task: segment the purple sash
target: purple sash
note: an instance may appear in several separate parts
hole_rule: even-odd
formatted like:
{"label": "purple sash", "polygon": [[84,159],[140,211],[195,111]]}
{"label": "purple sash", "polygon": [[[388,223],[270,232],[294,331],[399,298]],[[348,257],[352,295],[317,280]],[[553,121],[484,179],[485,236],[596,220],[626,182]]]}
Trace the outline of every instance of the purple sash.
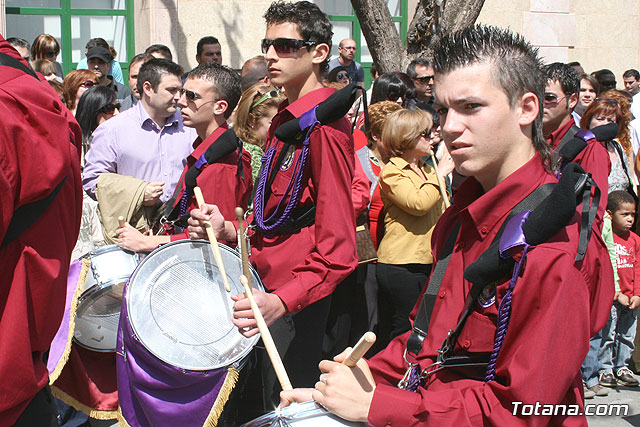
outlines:
{"label": "purple sash", "polygon": [[188,371],[166,364],[151,354],[135,336],[129,323],[126,299],[126,295],[129,284],[125,286],[117,340],[116,360],[119,404],[124,422],[133,427],[146,427],[166,425],[173,425],[185,427],[196,426],[215,426],[219,418],[238,377],[238,371],[234,368],[222,368],[210,371]]}
{"label": "purple sash", "polygon": [[67,289],[65,303],[65,308],[61,324],[51,344],[47,363],[47,367],[50,377],[50,385],[58,378],[68,359],[73,335],[73,326],[75,322],[75,307],[71,308],[77,303],[78,294],[74,299],[74,294],[83,288],[78,286],[80,279],[84,282],[89,268],[89,264],[83,269],[83,262],[80,258],[73,261],[70,265],[67,281]]}

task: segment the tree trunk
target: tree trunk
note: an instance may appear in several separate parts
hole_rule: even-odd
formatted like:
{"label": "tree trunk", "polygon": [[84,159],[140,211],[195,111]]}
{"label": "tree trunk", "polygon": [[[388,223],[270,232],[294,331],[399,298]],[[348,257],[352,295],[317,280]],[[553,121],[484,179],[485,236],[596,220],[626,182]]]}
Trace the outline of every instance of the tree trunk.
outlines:
{"label": "tree trunk", "polygon": [[360,24],[370,52],[374,62],[377,66],[380,74],[387,72],[398,71],[399,67],[405,68],[408,63],[400,37],[396,29],[385,0],[351,0],[352,5]]}
{"label": "tree trunk", "polygon": [[474,24],[484,4],[484,0],[419,0],[414,17],[408,28],[406,43],[406,48],[402,46],[401,41],[387,7],[386,0],[351,0],[353,8],[359,21],[373,59],[381,73],[395,71],[404,71],[409,62],[418,57],[431,57],[430,46],[439,34],[452,32]]}

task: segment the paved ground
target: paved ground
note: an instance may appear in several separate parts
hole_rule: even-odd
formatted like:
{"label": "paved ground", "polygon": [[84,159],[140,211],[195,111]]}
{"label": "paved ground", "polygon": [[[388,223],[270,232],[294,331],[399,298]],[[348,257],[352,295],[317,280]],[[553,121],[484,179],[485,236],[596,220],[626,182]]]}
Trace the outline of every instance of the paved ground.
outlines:
{"label": "paved ground", "polygon": [[[585,401],[585,404],[629,404],[629,411],[627,417],[613,416],[588,416],[588,422],[590,427],[623,427],[636,426],[640,427],[640,387],[619,387],[615,389],[610,389],[609,396],[605,397],[596,397]],[[640,376],[635,377],[640,380]],[[604,412],[604,409],[599,410]]]}

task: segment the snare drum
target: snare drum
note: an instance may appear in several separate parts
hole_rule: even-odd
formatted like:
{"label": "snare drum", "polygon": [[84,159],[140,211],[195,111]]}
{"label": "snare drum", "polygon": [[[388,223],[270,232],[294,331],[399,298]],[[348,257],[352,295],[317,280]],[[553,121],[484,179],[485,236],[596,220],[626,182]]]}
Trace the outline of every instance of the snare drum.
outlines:
{"label": "snare drum", "polygon": [[135,269],[139,261],[138,255],[124,250],[115,245],[109,245],[90,252],[81,258],[91,261],[91,268],[85,279],[82,293],[78,301],[74,333],[74,340],[80,345],[90,350],[102,352],[114,352],[116,347],[116,339],[122,300],[123,287]]}
{"label": "snare drum", "polygon": [[364,427],[368,424],[347,421],[329,412],[313,400],[302,403],[294,403],[287,407],[271,412],[243,425],[242,427],[262,427],[277,426],[286,427],[290,426],[303,427],[332,427],[337,426]]}
{"label": "snare drum", "polygon": [[[198,371],[207,371],[233,365],[244,358],[259,339],[259,335],[249,338],[244,337],[232,322],[234,302],[230,296],[243,293],[244,289],[239,279],[242,272],[241,258],[235,250],[223,245],[219,246],[232,292],[226,292],[222,278],[208,241],[200,240],[179,240],[160,247],[146,257],[132,275],[127,287],[126,300],[129,323],[136,337],[150,353],[167,364],[187,370]],[[262,284],[255,270],[251,269],[252,287],[263,291]]]}

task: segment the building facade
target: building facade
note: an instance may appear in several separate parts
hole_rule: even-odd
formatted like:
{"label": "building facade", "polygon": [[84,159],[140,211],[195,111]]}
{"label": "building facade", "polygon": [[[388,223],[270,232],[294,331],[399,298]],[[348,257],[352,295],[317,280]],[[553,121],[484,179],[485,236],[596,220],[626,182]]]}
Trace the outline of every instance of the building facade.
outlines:
{"label": "building facade", "polygon": [[[103,37],[114,47],[125,73],[131,57],[153,43],[164,43],[173,51],[175,61],[189,69],[196,65],[195,55],[197,40],[211,34],[221,41],[224,64],[239,69],[245,60],[260,53],[259,42],[264,36],[263,14],[272,0],[0,0],[0,31],[5,37],[18,36],[31,41],[40,33],[52,34],[61,42],[62,50],[58,59],[63,65],[65,72],[71,71],[84,56],[84,46],[91,37]],[[603,68],[610,68],[617,76],[618,86],[622,88],[622,73],[628,68],[640,68],[640,0],[611,0],[604,3],[591,0],[486,0],[477,22],[510,28],[521,33],[539,48],[546,61],[579,61],[588,72]],[[331,17],[334,24],[334,45],[331,53],[337,56],[337,42],[348,37],[355,39],[360,48],[355,59],[368,69],[371,58],[349,1],[344,0],[314,0]],[[396,28],[404,38],[418,0],[387,0]]]}

